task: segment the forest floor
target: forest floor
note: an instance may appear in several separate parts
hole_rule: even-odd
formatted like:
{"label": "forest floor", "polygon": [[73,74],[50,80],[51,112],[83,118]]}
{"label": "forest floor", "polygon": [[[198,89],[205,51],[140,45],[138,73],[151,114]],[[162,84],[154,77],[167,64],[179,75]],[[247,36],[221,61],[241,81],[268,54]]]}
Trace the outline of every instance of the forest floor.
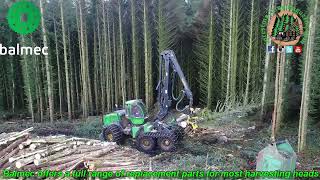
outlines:
{"label": "forest floor", "polygon": [[[255,169],[256,162],[255,161],[258,152],[269,144],[271,131],[270,124],[261,124],[258,120],[258,113],[254,112],[236,112],[215,115],[198,123],[200,130],[203,126],[209,133],[200,136],[196,133],[191,136],[185,136],[180,146],[176,152],[172,153],[164,153],[152,155],[151,170],[170,170],[174,169],[187,170],[197,170],[201,169],[214,170],[228,170]],[[32,126],[34,129],[33,134],[41,136],[61,134],[66,135],[98,139],[102,125],[101,118],[92,116],[86,121],[57,121],[52,124],[48,123],[32,123],[30,119],[16,119],[1,121],[0,132],[5,132],[20,131]],[[297,169],[303,170],[320,169],[320,139],[315,137],[320,137],[320,133],[312,129],[320,127],[310,127],[308,139],[309,145],[308,150],[303,154],[297,154]],[[296,151],[298,128],[298,123],[287,123],[286,128],[282,129],[278,138],[286,138]],[[220,140],[212,140],[213,136],[209,132],[214,132],[215,136],[219,133],[219,137],[225,137]],[[209,113],[205,116],[211,116]]]}

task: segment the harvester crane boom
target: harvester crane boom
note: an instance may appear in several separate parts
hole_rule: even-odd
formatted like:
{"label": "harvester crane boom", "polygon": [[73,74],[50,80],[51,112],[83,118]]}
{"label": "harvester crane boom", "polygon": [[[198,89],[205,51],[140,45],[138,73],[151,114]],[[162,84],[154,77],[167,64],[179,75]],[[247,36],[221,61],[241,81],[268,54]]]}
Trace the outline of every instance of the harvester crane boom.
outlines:
{"label": "harvester crane boom", "polygon": [[[156,89],[158,93],[158,100],[160,108],[159,112],[157,115],[157,119],[160,120],[164,118],[167,114],[172,105],[173,99],[176,103],[176,110],[190,113],[193,103],[193,96],[189,86],[174,53],[172,50],[165,50],[160,54],[159,71],[159,81]],[[184,88],[183,88],[182,92],[178,98],[175,98],[173,93],[175,82],[176,75],[178,75],[182,83]],[[178,106],[185,96],[189,99],[189,104],[184,106],[181,110]]]}

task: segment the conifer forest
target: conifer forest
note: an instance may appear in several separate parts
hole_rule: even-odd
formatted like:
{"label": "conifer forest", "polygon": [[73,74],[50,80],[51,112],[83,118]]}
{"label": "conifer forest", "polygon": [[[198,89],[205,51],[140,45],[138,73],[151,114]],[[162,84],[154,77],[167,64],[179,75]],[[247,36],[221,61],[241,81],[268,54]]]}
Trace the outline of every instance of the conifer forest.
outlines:
{"label": "conifer forest", "polygon": [[[320,64],[320,0],[30,0],[40,8],[42,14],[39,27],[35,32],[25,35],[18,34],[8,27],[6,12],[15,1],[11,0],[1,0],[0,5],[0,43],[5,47],[20,45],[31,47],[48,47],[48,55],[0,55],[0,117],[3,122],[26,118],[33,123],[52,123],[64,121],[81,121],[93,116],[101,116],[124,106],[126,101],[134,99],[142,99],[150,113],[157,105],[157,88],[159,76],[159,60],[161,52],[169,49],[174,51],[183,72],[192,91],[194,107],[201,108],[203,119],[215,121],[214,114],[220,114],[247,109],[253,109],[255,121],[260,122],[264,128],[273,127],[266,136],[276,137],[283,134],[287,127],[293,128],[297,133],[294,142],[298,151],[303,151],[311,144],[320,144]],[[302,54],[291,53],[281,54],[268,52],[268,46],[275,45],[269,36],[261,34],[264,18],[269,16],[273,9],[282,5],[290,5],[300,10],[306,16],[303,22],[304,30],[301,36],[299,29],[287,30],[303,39]],[[278,16],[271,36],[276,38],[281,30],[298,22],[294,17],[286,15],[281,20]],[[183,88],[182,83],[177,83],[174,93],[176,97]],[[319,154],[319,145],[315,150]]]}

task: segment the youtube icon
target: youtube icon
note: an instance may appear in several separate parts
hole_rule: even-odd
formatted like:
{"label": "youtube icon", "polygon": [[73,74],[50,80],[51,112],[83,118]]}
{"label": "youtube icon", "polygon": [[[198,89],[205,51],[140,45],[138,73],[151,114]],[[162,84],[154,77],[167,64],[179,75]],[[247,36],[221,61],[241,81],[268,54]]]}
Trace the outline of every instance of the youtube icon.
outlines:
{"label": "youtube icon", "polygon": [[300,45],[298,46],[294,46],[294,53],[298,54],[302,54],[302,46]]}

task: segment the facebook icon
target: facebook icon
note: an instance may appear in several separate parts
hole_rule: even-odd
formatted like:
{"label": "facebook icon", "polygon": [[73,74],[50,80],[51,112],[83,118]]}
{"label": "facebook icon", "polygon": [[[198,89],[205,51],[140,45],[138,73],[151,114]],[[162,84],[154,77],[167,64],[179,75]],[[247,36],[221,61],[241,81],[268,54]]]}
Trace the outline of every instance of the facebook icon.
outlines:
{"label": "facebook icon", "polygon": [[275,53],[275,46],[271,46],[271,45],[267,47],[267,52],[270,53]]}

